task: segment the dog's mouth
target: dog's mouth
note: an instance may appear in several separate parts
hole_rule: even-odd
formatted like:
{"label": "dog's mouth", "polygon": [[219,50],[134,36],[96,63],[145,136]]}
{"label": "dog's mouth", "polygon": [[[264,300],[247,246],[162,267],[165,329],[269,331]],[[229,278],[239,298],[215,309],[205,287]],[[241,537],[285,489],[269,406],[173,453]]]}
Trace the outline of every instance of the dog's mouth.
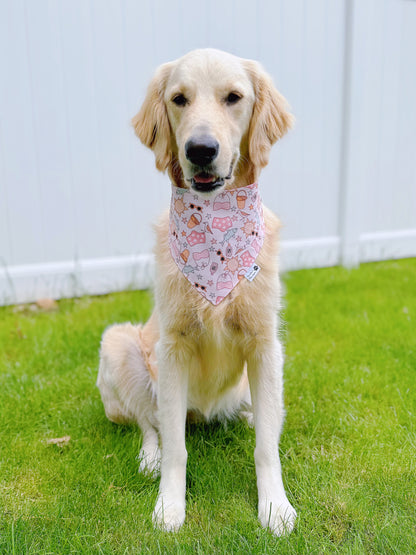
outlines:
{"label": "dog's mouth", "polygon": [[206,172],[201,172],[193,176],[191,180],[191,185],[193,189],[199,192],[210,192],[214,191],[224,185],[225,179],[210,173]]}
{"label": "dog's mouth", "polygon": [[225,177],[221,177],[212,173],[208,171],[202,171],[195,174],[192,178],[187,181],[191,181],[191,186],[195,191],[203,193],[210,193],[222,187],[226,181],[231,179],[233,167],[233,163],[232,162],[228,175]]}

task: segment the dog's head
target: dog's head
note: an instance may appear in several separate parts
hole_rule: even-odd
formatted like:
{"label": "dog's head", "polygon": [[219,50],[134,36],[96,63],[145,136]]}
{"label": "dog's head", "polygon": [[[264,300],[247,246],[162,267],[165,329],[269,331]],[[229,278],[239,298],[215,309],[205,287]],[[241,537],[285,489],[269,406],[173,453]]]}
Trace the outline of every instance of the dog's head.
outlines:
{"label": "dog's head", "polygon": [[267,164],[271,146],[288,131],[293,117],[287,112],[285,100],[275,88],[270,78],[257,62],[242,59],[217,50],[205,49],[191,52],[178,60],[162,65],[157,71],[149,86],[146,98],[139,112],[133,119],[133,125],[138,136],[143,143],[154,151],[157,168],[162,171],[168,170],[172,181],[178,186],[191,188],[202,195],[208,195],[234,183],[246,185],[256,180],[260,169]]}

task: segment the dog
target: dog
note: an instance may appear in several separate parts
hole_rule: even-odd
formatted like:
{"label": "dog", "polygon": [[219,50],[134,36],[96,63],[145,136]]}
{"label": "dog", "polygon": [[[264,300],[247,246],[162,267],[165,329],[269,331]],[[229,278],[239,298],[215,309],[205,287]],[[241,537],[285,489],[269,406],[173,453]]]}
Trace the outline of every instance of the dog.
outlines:
{"label": "dog", "polygon": [[142,430],[143,438],[139,459],[141,472],[161,473],[159,493],[153,515],[154,525],[168,531],[177,531],[185,520],[185,484],[187,453],[185,443],[185,422],[189,413],[208,419],[241,416],[253,420],[256,434],[255,461],[258,491],[258,514],[261,525],[278,535],[290,532],[295,524],[296,512],[288,500],[282,480],[278,444],[284,416],[283,397],[283,350],[277,334],[280,291],[277,259],[279,221],[261,202],[256,183],[261,170],[267,164],[271,146],[291,128],[292,120],[284,99],[260,65],[214,49],[200,49],[159,67],[150,84],[141,109],[132,121],[137,137],[154,152],[157,170],[168,172],[172,185],[171,207],[156,226],[155,310],[146,325],[118,324],[106,330],[102,339],[97,383],[108,418],[115,423],[136,422]]}

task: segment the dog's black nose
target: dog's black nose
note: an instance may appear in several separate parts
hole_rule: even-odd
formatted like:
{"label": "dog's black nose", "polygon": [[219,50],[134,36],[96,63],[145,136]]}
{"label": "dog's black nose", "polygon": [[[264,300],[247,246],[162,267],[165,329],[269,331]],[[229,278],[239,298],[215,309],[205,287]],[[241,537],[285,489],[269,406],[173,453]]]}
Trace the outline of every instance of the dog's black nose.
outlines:
{"label": "dog's black nose", "polygon": [[209,136],[202,136],[198,137],[195,137],[188,140],[185,145],[185,150],[186,158],[194,164],[201,167],[207,166],[218,156],[219,148],[219,143],[213,138]]}

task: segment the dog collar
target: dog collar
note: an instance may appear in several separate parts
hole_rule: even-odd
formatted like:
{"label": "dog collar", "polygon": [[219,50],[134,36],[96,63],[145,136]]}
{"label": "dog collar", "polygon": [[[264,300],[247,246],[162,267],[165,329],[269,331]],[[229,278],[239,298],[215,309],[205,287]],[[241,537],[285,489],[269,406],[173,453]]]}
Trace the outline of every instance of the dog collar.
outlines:
{"label": "dog collar", "polygon": [[245,277],[251,281],[255,276],[259,269],[254,263],[263,245],[265,229],[262,204],[257,183],[248,186],[224,191],[216,196],[205,200],[191,191],[173,186],[170,209],[170,221],[169,244],[172,257],[180,270],[199,293],[214,305],[218,305],[238,284]]}

